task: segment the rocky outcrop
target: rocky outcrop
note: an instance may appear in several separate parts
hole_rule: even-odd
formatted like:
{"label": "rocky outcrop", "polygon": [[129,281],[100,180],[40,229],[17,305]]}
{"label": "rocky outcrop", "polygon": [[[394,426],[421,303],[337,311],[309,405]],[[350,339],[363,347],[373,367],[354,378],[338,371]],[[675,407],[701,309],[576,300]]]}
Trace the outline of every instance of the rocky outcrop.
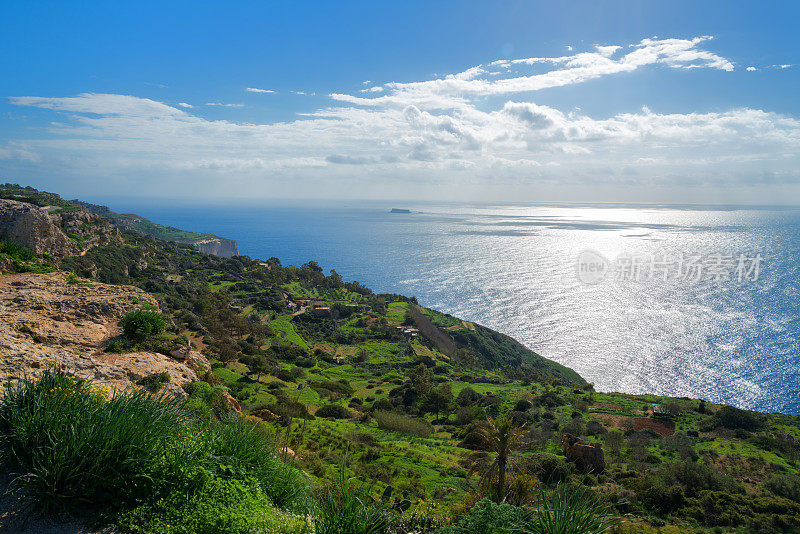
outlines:
{"label": "rocky outcrop", "polygon": [[54,219],[45,211],[33,204],[12,200],[0,199],[0,238],[8,239],[27,247],[37,254],[49,253],[55,256],[64,256],[75,252],[76,248]]}
{"label": "rocky outcrop", "polygon": [[0,386],[23,376],[39,376],[46,368],[55,367],[82,378],[94,380],[114,389],[135,388],[138,380],[154,373],[167,372],[170,378],[167,388],[179,395],[186,396],[181,385],[198,379],[198,373],[210,368],[207,360],[198,352],[190,351],[180,360],[162,354],[145,352],[117,354],[103,352],[103,348],[110,339],[120,334],[119,320],[126,312],[146,304],[157,304],[153,297],[138,288],[127,286],[112,286],[69,277],[62,273],[43,274],[13,274],[0,276],[0,382]]}
{"label": "rocky outcrop", "polygon": [[562,439],[561,443],[567,460],[572,461],[581,472],[602,473],[605,467],[604,453],[602,447],[598,444],[589,445],[580,443],[578,438],[569,434],[565,434]]}
{"label": "rocky outcrop", "polygon": [[192,243],[196,248],[202,252],[216,256],[228,258],[239,255],[238,245],[236,241],[223,238],[213,238]]}
{"label": "rocky outcrop", "polygon": [[43,208],[33,204],[14,200],[0,199],[0,238],[8,239],[28,248],[38,255],[47,253],[59,258],[69,255],[83,253],[93,247],[120,241],[120,235],[118,230],[98,216],[83,209],[64,210]]}

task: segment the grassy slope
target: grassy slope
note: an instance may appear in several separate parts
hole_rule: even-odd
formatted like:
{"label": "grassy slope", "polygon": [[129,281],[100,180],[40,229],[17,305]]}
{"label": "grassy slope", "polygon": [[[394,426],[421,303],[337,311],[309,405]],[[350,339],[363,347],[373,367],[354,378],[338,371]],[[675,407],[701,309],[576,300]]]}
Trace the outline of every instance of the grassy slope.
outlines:
{"label": "grassy slope", "polygon": [[210,234],[182,230],[172,227],[164,226],[153,222],[145,218],[135,214],[123,214],[111,213],[107,217],[120,221],[120,223],[146,235],[167,241],[190,244],[200,241],[212,239],[218,239],[218,236]]}
{"label": "grassy slope", "polygon": [[[125,246],[92,251],[63,265],[84,275],[95,265],[102,280],[136,284],[155,294],[176,317],[176,324],[188,334],[202,337],[191,316],[209,326],[209,309],[255,310],[269,330],[257,344],[264,346],[290,344],[308,351],[314,358],[299,368],[297,360],[277,360],[277,368],[257,378],[244,363],[214,364],[213,371],[247,410],[294,401],[305,404],[312,415],[322,406],[333,403],[347,407],[355,417],[345,420],[295,418],[286,434],[302,468],[316,477],[326,479],[345,457],[354,473],[375,482],[375,493],[390,483],[399,494],[456,505],[462,500],[468,485],[463,458],[469,451],[459,446],[466,427],[456,419],[455,408],[434,424],[434,435],[420,438],[380,428],[366,416],[372,403],[390,399],[393,391],[407,383],[409,370],[424,355],[436,365],[435,383],[447,382],[455,395],[468,386],[486,398],[500,399],[496,413],[509,412],[518,400],[556,399],[555,404],[535,407],[524,412],[534,444],[524,455],[533,459],[543,453],[561,455],[560,434],[565,431],[582,434],[584,441],[602,443],[609,467],[608,474],[592,478],[589,483],[605,495],[623,494],[638,503],[637,484],[680,460],[688,451],[716,472],[733,476],[746,490],[750,499],[771,495],[762,484],[779,472],[797,476],[800,418],[776,414],[763,415],[764,427],[755,431],[706,428],[710,416],[721,407],[708,402],[703,414],[698,400],[597,392],[552,381],[557,377],[579,379],[567,369],[542,358],[506,336],[430,309],[420,308],[435,326],[453,337],[463,348],[483,357],[482,365],[465,367],[424,339],[411,340],[392,333],[395,325],[405,320],[409,301],[390,297],[384,309],[375,305],[376,296],[328,287],[329,281],[303,270],[269,269],[245,259],[228,260],[210,257],[189,249],[130,238]],[[328,304],[355,302],[374,305],[360,316],[336,320],[333,332],[291,315],[282,302],[258,301],[250,297],[273,285],[277,293],[325,299]],[[676,406],[675,437],[641,432],[642,425],[660,426],[649,410],[651,403],[672,404]],[[688,514],[703,504],[689,496],[683,512],[656,520],[677,525],[686,532],[698,518]],[[204,337],[211,359],[227,336],[244,351],[249,333],[231,334],[235,329]],[[545,376],[521,380],[504,376],[505,366],[525,360]],[[342,394],[311,385],[346,380],[354,393]],[[581,430],[591,421],[602,423],[609,434],[587,435]],[[223,300],[200,306],[211,297],[201,292],[192,297],[185,296],[200,287]],[[647,519],[657,512],[635,503],[634,514]],[[122,267],[136,264],[143,257],[148,257],[148,268],[142,272]],[[179,284],[162,283],[167,276],[181,276]],[[491,412],[486,406],[480,406],[481,413]]]}

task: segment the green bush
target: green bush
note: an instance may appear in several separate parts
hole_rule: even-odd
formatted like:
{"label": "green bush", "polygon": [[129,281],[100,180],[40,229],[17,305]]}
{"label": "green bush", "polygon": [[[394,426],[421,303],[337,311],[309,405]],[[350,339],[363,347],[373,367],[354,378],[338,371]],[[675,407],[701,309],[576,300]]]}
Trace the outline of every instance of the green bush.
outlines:
{"label": "green bush", "polygon": [[270,435],[260,426],[255,426],[241,419],[237,419],[232,422],[212,424],[208,433],[211,453],[238,472],[245,473],[259,481],[264,491],[276,506],[299,512],[305,511],[308,505],[309,485],[302,473],[297,469],[280,461],[274,453],[274,436]]}
{"label": "green bush", "polygon": [[142,386],[154,393],[158,391],[172,380],[170,376],[165,370],[164,372],[154,373],[149,375],[137,381],[137,384]]}
{"label": "green bush", "polygon": [[159,500],[141,505],[123,515],[118,521],[119,526],[133,533],[181,534],[185,533],[214,534],[222,532],[234,534],[248,534],[254,532],[270,532],[290,534],[307,532],[305,519],[277,510],[272,504],[255,479],[249,478],[242,480],[220,478],[215,476],[207,478],[198,490],[174,492]]}
{"label": "green bush", "polygon": [[107,400],[87,383],[58,372],[48,372],[39,381],[23,380],[7,389],[0,405],[0,448],[3,465],[12,472],[16,483],[44,510],[96,508],[110,507],[134,501],[148,492],[151,482],[157,471],[163,471],[164,447],[169,444],[185,448],[178,457],[188,460],[193,454],[189,446],[183,447],[181,437],[187,422],[187,413],[179,404],[143,391],[114,396]]}
{"label": "green bush", "polygon": [[710,430],[720,427],[733,430],[740,429],[752,432],[761,429],[764,425],[764,421],[763,416],[755,413],[739,409],[732,406],[724,406],[704,422],[703,427],[704,430]]}
{"label": "green bush", "polygon": [[152,335],[158,334],[162,332],[167,325],[161,313],[153,309],[137,309],[126,314],[121,321],[125,337],[134,341],[141,341]]}
{"label": "green bush", "polygon": [[433,427],[429,422],[423,419],[411,417],[405,415],[392,412],[380,411],[375,411],[374,417],[379,427],[383,429],[407,434],[420,437],[429,437],[433,432]]}
{"label": "green bush", "polygon": [[573,465],[560,457],[549,453],[537,453],[530,457],[530,468],[540,481],[548,485],[566,481],[574,471]]}
{"label": "green bush", "polygon": [[473,506],[466,515],[461,518],[456,524],[439,530],[436,534],[475,534],[479,533],[492,534],[510,534],[516,532],[525,515],[524,510],[509,503],[504,502],[498,504],[487,498],[484,498]]}
{"label": "green bush", "polygon": [[15,242],[7,240],[0,240],[0,254],[4,254],[16,260],[27,261],[32,261],[36,259],[36,255],[29,249]]}
{"label": "green bush", "polygon": [[777,474],[765,480],[764,485],[766,489],[775,494],[794,501],[800,503],[800,476],[795,475]]}
{"label": "green bush", "polygon": [[320,490],[317,495],[314,523],[314,533],[319,534],[380,534],[393,532],[393,527],[397,525],[398,519],[395,513],[387,508],[383,503],[373,501],[369,494],[367,485],[357,483],[346,476],[346,470],[344,466],[339,470],[339,477],[336,483]]}
{"label": "green bush", "polygon": [[348,419],[352,417],[352,413],[343,406],[336,404],[329,404],[319,408],[314,415],[325,418]]}

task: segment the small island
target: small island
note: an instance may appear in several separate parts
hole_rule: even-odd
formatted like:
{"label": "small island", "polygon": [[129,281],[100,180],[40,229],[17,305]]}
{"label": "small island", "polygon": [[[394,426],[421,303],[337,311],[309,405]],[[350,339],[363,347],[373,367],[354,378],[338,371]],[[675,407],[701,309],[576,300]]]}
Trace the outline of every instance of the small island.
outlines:
{"label": "small island", "polygon": [[396,214],[410,214],[412,210],[400,208],[392,208],[389,213]]}

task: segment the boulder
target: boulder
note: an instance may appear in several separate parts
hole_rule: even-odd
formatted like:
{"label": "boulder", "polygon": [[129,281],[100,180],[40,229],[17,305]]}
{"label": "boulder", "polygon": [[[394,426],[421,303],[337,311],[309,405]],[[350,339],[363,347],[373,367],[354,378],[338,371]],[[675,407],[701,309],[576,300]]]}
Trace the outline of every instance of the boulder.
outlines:
{"label": "boulder", "polygon": [[561,443],[567,460],[573,462],[579,470],[584,472],[601,473],[604,471],[605,467],[604,453],[602,447],[598,444],[584,444],[576,437],[569,434],[564,434]]}

